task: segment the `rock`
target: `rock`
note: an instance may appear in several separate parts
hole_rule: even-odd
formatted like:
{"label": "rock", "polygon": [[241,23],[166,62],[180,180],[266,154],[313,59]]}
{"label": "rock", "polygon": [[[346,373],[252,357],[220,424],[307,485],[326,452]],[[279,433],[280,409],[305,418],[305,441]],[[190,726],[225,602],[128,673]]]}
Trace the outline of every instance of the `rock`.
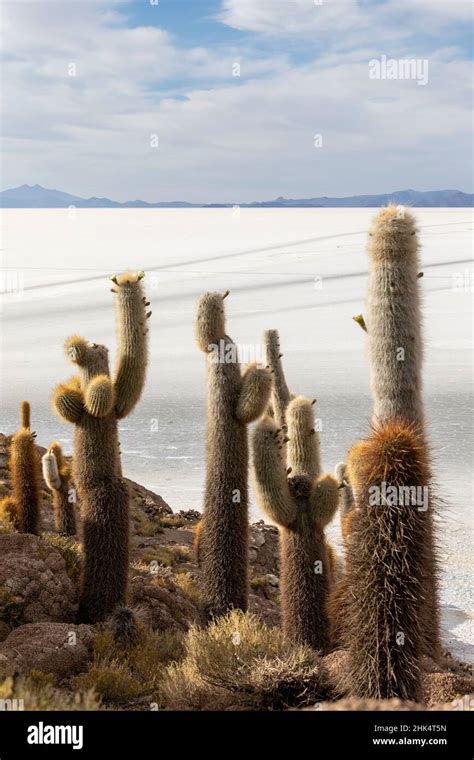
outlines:
{"label": "rock", "polygon": [[132,496],[142,502],[141,507],[149,517],[156,517],[162,515],[168,515],[173,514],[173,511],[169,505],[165,502],[163,498],[142,486],[128,479],[126,479],[131,491]]}
{"label": "rock", "polygon": [[386,699],[387,700],[377,699],[366,699],[353,697],[349,697],[332,702],[327,702],[323,701],[302,709],[304,711],[426,711],[425,706],[417,703],[404,701],[398,698]]}
{"label": "rock", "polygon": [[4,641],[7,637],[11,631],[11,627],[6,623],[2,621],[0,621],[0,642]]}
{"label": "rock", "polygon": [[171,629],[185,631],[194,623],[199,622],[200,616],[198,608],[173,581],[172,574],[167,567],[168,572],[161,574],[155,578],[151,575],[147,576],[142,574],[131,578],[129,589],[129,600],[131,605],[138,607],[145,621],[155,630],[162,630]]}
{"label": "rock", "polygon": [[274,587],[278,587],[279,585],[279,578],[276,576],[272,574],[268,574],[267,576],[267,580],[268,584]]}
{"label": "rock", "polygon": [[76,674],[84,671],[92,655],[94,632],[93,627],[86,625],[76,625],[65,623],[42,622],[23,625],[12,631],[5,641],[0,644],[0,674],[4,677],[8,675],[27,674],[34,670],[46,673],[52,673],[60,678]]}
{"label": "rock", "polygon": [[262,521],[250,525],[250,540],[249,559],[253,566],[253,575],[260,575],[271,574],[277,576],[279,575],[279,531],[275,526],[267,525]]}
{"label": "rock", "polygon": [[191,522],[195,522],[201,520],[202,514],[198,510],[192,509],[187,510],[180,510],[177,514],[187,521]]}
{"label": "rock", "polygon": [[254,593],[251,591],[249,595],[249,612],[257,615],[261,619],[263,623],[269,627],[275,627],[280,626],[281,622],[280,617],[280,608],[276,603],[259,594]]}
{"label": "rock", "polygon": [[429,672],[423,674],[422,680],[423,700],[429,708],[442,703],[452,702],[460,698],[464,695],[474,692],[474,679],[472,676],[460,675],[456,673],[442,672]]}
{"label": "rock", "polygon": [[47,543],[35,536],[27,534],[0,534],[0,620],[12,627],[25,623],[45,621],[61,621],[73,620],[76,610],[76,590],[66,571],[65,561],[59,552]]}

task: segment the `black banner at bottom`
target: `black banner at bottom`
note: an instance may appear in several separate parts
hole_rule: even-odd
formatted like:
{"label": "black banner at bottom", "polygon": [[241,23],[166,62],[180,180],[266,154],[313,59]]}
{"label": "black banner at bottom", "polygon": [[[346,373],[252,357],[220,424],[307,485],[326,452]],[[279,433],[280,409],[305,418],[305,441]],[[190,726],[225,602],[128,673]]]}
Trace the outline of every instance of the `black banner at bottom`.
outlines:
{"label": "black banner at bottom", "polygon": [[328,712],[315,710],[279,712],[113,712],[0,712],[0,760],[14,760],[21,757],[95,757],[100,750],[131,758],[137,753],[175,749],[180,753],[202,749],[207,754],[219,753],[241,749],[246,752],[281,750],[286,743],[292,745],[296,751],[302,751],[302,744],[306,741],[308,750],[317,753],[323,747],[337,751],[357,752],[376,757],[396,756],[401,753],[408,757],[448,757],[460,760],[473,757],[472,728],[472,714],[469,710],[444,712]]}

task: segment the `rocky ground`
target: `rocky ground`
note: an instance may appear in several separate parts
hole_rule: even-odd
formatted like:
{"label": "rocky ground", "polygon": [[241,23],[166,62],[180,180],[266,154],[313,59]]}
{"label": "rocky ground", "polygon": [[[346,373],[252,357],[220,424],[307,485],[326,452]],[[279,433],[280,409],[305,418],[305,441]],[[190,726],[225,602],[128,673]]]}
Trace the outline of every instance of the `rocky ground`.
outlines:
{"label": "rocky ground", "polygon": [[[135,661],[124,673],[116,659],[106,657],[107,669],[104,665],[104,628],[74,624],[81,559],[80,543],[62,540],[55,534],[49,491],[43,483],[43,532],[40,537],[18,534],[0,522],[0,699],[24,694],[27,708],[44,707],[51,709],[150,709],[150,697],[156,684],[152,684],[144,697],[140,691],[140,673],[151,670],[145,659],[158,647],[163,649],[161,668],[171,662],[182,638],[191,626],[200,622],[199,593],[199,570],[193,549],[194,535],[200,516],[195,509],[174,513],[161,497],[130,480],[132,526],[129,604],[136,611],[141,625],[156,637],[143,648],[142,662]],[[468,666],[455,660],[447,652],[441,665],[424,660],[424,699],[420,705],[397,700],[379,701],[342,698],[336,688],[345,667],[345,653],[337,650],[323,659],[323,668],[330,698],[317,701],[304,709],[335,710],[385,710],[466,709],[474,689],[474,682]],[[270,628],[279,623],[279,569],[277,529],[260,521],[250,527],[250,609]],[[7,447],[8,439],[0,434],[0,497],[10,494]],[[61,695],[59,700],[41,698],[45,695]],[[96,691],[102,699],[96,702]]]}

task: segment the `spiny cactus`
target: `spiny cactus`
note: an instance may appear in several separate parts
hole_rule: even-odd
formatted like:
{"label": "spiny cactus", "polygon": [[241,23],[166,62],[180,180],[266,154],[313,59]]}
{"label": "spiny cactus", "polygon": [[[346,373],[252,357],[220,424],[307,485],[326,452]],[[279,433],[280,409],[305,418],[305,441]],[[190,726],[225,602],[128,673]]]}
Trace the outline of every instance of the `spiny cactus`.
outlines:
{"label": "spiny cactus", "polygon": [[351,531],[351,524],[357,513],[352,485],[350,485],[346,462],[339,462],[335,468],[335,477],[339,484],[339,495],[341,531],[344,541],[347,541]]}
{"label": "spiny cactus", "polygon": [[40,529],[40,511],[41,497],[40,484],[41,480],[39,458],[35,443],[36,433],[30,430],[30,404],[24,400],[21,404],[21,428],[12,436],[9,453],[9,462],[13,491],[13,495],[2,500],[0,507],[2,513],[6,515],[17,530],[23,533],[38,534]]}
{"label": "spiny cactus", "polygon": [[271,403],[269,409],[269,413],[275,420],[279,427],[285,426],[285,414],[291,395],[285,377],[281,360],[280,343],[278,331],[274,329],[265,331],[263,339],[265,349],[266,361],[268,368],[273,372],[273,381],[271,395]]}
{"label": "spiny cactus", "polygon": [[61,418],[75,425],[73,461],[73,479],[77,489],[82,518],[85,561],[79,610],[79,621],[94,622],[105,619],[117,606],[125,602],[128,572],[129,538],[129,497],[127,485],[122,478],[117,427],[117,420],[129,414],[138,400],[143,389],[147,360],[147,334],[146,319],[151,315],[140,283],[144,273],[133,274],[127,273],[113,278],[118,330],[118,353],[115,380],[110,377],[107,347],[88,342],[80,336],[73,336],[65,342],[66,356],[78,367],[78,375],[68,382],[57,387],[53,397],[53,407]]}
{"label": "spiny cactus", "polygon": [[226,614],[232,607],[246,611],[248,596],[248,456],[247,425],[262,414],[268,401],[271,385],[271,373],[253,363],[242,373],[235,356],[236,346],[225,331],[224,299],[228,294],[206,293],[198,300],[195,328],[197,344],[206,355],[208,379],[206,457],[206,478],[203,516],[199,539],[199,554],[203,580],[203,595],[205,611],[208,617]]}
{"label": "spiny cactus", "polygon": [[334,570],[334,557],[325,541],[324,528],[331,520],[337,508],[339,485],[332,475],[320,475],[319,440],[314,428],[314,402],[297,396],[289,403],[286,413],[288,437],[269,416],[258,423],[253,436],[253,450],[256,491],[260,506],[280,527],[281,553],[281,596],[283,628],[287,636],[296,643],[308,644],[318,650],[327,651],[329,647],[329,626],[326,608]]}
{"label": "spiny cactus", "polygon": [[[384,423],[396,418],[412,424],[423,434],[422,377],[422,343],[420,306],[418,241],[416,221],[412,214],[402,207],[389,206],[381,211],[375,219],[369,234],[369,247],[370,269],[368,295],[368,336],[371,382],[374,405],[374,423]],[[431,508],[424,516],[427,523],[426,546],[424,550],[426,579],[432,578],[432,586],[423,614],[426,631],[426,653],[436,659],[440,656],[439,610],[433,516]]]}
{"label": "spiny cactus", "polygon": [[114,642],[117,646],[127,649],[136,646],[140,640],[140,629],[138,621],[133,611],[126,607],[117,607],[107,621],[107,625],[112,634]]}
{"label": "spiny cactus", "polygon": [[[416,701],[420,700],[420,658],[424,650],[425,637],[423,612],[432,592],[432,584],[426,576],[427,550],[431,537],[425,511],[430,477],[430,468],[423,439],[416,427],[396,420],[375,427],[368,438],[359,442],[349,451],[348,462],[349,479],[353,485],[358,514],[351,527],[350,539],[346,544],[345,597],[339,599],[339,624],[342,629],[342,644],[349,652],[349,669],[346,687],[351,693],[362,697],[385,698],[396,697]],[[434,500],[430,497],[430,509]]]}
{"label": "spiny cactus", "polygon": [[402,207],[388,206],[376,216],[369,233],[369,249],[370,267],[368,291],[368,339],[371,383],[374,406],[374,421],[382,423],[391,419],[402,419],[422,425],[423,417],[421,394],[421,372],[422,350],[420,304],[418,273],[419,269],[417,228],[415,217]]}
{"label": "spiny cactus", "polygon": [[53,496],[53,508],[56,531],[65,536],[74,536],[76,532],[76,521],[74,507],[74,493],[71,486],[71,469],[64,459],[61,445],[56,441],[51,444],[42,459],[43,477]]}

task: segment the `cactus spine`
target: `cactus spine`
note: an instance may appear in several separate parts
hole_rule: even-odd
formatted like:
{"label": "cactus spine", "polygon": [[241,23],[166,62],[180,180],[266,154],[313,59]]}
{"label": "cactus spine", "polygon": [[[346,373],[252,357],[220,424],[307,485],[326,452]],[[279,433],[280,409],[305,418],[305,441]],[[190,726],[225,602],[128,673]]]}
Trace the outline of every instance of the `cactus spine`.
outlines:
{"label": "cactus spine", "polygon": [[352,522],[350,540],[346,542],[347,573],[343,582],[347,593],[339,601],[339,614],[342,643],[349,651],[349,668],[346,689],[357,696],[375,698],[398,697],[419,702],[421,689],[420,660],[424,647],[423,612],[431,592],[426,583],[425,573],[431,537],[430,526],[419,500],[420,493],[426,494],[429,482],[429,464],[422,436],[414,426],[395,421],[376,426],[367,440],[360,441],[349,451],[348,466],[350,480],[353,484],[358,512],[357,518]]}
{"label": "cactus spine", "polygon": [[206,456],[206,478],[203,515],[199,538],[199,554],[203,580],[203,596],[205,612],[208,617],[221,615],[233,608],[247,610],[248,588],[248,456],[247,424],[258,418],[265,408],[270,394],[271,378],[269,371],[251,363],[242,373],[236,357],[236,345],[225,333],[224,299],[228,294],[206,293],[198,300],[195,327],[197,344],[206,356],[208,382]]}
{"label": "cactus spine", "polygon": [[9,458],[9,464],[13,489],[13,496],[5,498],[0,505],[2,513],[6,515],[19,532],[38,535],[40,528],[40,509],[41,499],[40,484],[41,480],[39,458],[35,443],[36,434],[30,430],[30,404],[24,400],[21,404],[21,427],[12,437],[10,445]]}
{"label": "cactus spine", "polygon": [[268,417],[262,420],[255,429],[253,439],[254,470],[257,495],[261,508],[280,526],[281,558],[281,597],[283,630],[294,643],[308,644],[318,650],[327,651],[329,647],[329,625],[326,607],[332,583],[333,555],[325,541],[324,528],[332,519],[338,503],[338,483],[331,475],[320,475],[319,443],[317,434],[314,429],[313,402],[298,396],[289,403],[286,413],[288,437],[277,426],[274,420]]}
{"label": "cactus spine", "polygon": [[[402,207],[389,206],[381,211],[375,219],[369,237],[369,256],[371,261],[368,297],[368,335],[375,422],[384,423],[393,420],[401,420],[414,425],[420,433],[424,433],[424,418],[422,400],[422,346],[419,280],[418,236],[415,217]],[[433,510],[430,505],[424,516],[428,525],[426,537],[427,545],[424,552],[425,562],[426,604],[423,612],[425,635],[425,652],[436,660],[440,655],[440,619],[437,582],[437,565],[434,535]]]}
{"label": "cactus spine", "polygon": [[121,475],[117,421],[130,413],[143,391],[147,359],[147,336],[146,319],[150,316],[141,283],[143,273],[127,273],[113,278],[118,332],[118,353],[115,379],[110,376],[107,347],[88,342],[80,336],[73,336],[66,341],[66,356],[78,367],[78,375],[67,383],[58,386],[53,397],[53,407],[60,417],[75,425],[73,464],[73,477],[78,493],[82,519],[85,558],[78,618],[83,622],[95,622],[105,619],[117,606],[125,603],[128,575],[129,535],[129,496],[127,486]]}
{"label": "cactus spine", "polygon": [[62,449],[59,443],[55,441],[50,445],[48,450],[42,459],[43,475],[45,481],[53,496],[53,509],[56,529],[59,534],[66,536],[74,536],[76,533],[76,521],[74,507],[73,491],[71,489],[71,469],[64,459]]}
{"label": "cactus spine", "polygon": [[374,421],[383,423],[391,419],[403,419],[422,428],[423,414],[421,395],[421,375],[422,349],[420,303],[418,273],[419,269],[416,221],[410,213],[401,207],[390,206],[381,211],[375,219],[369,234],[369,247],[370,269],[368,291],[368,341],[371,383],[374,406]]}
{"label": "cactus spine", "polygon": [[[418,248],[416,224],[412,215],[402,209],[391,206],[379,212],[371,228],[369,242],[370,268],[368,306],[368,333],[372,391],[374,400],[373,431],[368,439],[361,441],[352,448],[348,460],[348,479],[353,488],[355,508],[350,514],[346,539],[346,575],[332,602],[339,618],[336,624],[350,653],[350,676],[347,687],[363,696],[418,699],[420,691],[419,659],[423,653],[437,658],[439,654],[439,609],[437,597],[437,572],[433,531],[434,499],[431,494],[429,455],[423,432],[423,413],[421,395],[421,365],[422,361],[418,272]],[[401,495],[403,490],[424,489],[424,508],[419,510],[415,501],[405,501]],[[382,493],[386,487],[397,495],[389,502],[384,497],[374,506],[370,500],[371,492]]]}

